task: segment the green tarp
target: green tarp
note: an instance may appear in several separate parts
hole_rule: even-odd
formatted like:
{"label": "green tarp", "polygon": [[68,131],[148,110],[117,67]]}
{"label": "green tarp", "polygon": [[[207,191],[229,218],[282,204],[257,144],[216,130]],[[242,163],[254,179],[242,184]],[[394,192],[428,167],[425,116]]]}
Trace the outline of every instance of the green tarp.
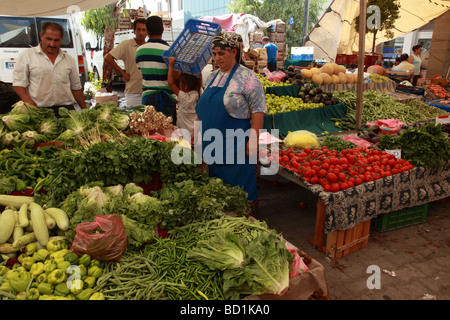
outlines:
{"label": "green tarp", "polygon": [[287,86],[280,86],[270,87],[266,87],[266,94],[273,94],[277,96],[286,96],[297,97],[299,91],[301,87],[301,85],[291,85]]}
{"label": "green tarp", "polygon": [[300,60],[290,59],[286,59],[284,62],[284,67],[286,70],[289,66],[293,65],[292,66],[306,67],[310,65],[312,61],[313,60]]}
{"label": "green tarp", "polygon": [[347,112],[347,106],[341,102],[332,106],[326,106],[312,109],[266,115],[264,118],[263,129],[266,129],[270,133],[270,129],[278,129],[280,138],[283,139],[288,133],[288,131],[306,130],[319,135],[326,131],[329,133],[334,133],[342,130],[334,126],[334,122],[329,119],[332,118],[340,118],[345,116]]}

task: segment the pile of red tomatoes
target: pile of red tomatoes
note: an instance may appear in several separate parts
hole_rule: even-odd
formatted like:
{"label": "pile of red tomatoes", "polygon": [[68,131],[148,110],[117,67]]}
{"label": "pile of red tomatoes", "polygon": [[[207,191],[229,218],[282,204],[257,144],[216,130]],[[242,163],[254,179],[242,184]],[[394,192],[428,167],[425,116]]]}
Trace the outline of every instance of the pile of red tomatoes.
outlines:
{"label": "pile of red tomatoes", "polygon": [[[296,152],[294,148],[279,150],[274,150],[276,154],[269,155],[269,160],[278,160],[280,165],[298,174],[302,179],[311,184],[321,184],[325,192],[336,192],[357,186],[365,182],[369,182],[410,170],[414,167],[410,162],[403,159],[398,159],[393,155],[385,152],[370,148],[357,147],[349,149],[345,149],[340,152],[333,150],[329,150],[325,145],[320,149],[312,149],[306,148],[300,152]],[[280,156],[275,156],[278,151]]]}

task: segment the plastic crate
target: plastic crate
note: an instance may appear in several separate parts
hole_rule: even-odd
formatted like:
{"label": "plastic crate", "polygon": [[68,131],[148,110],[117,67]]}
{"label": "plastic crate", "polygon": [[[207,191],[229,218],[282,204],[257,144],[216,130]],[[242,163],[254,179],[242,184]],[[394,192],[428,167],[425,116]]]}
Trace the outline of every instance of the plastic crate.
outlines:
{"label": "plastic crate", "polygon": [[419,224],[426,222],[427,215],[428,209],[428,203],[426,204],[409,208],[405,208],[401,210],[388,213],[377,216],[375,219],[372,219],[372,226],[376,231],[381,232],[385,232],[393,230],[411,226]]}
{"label": "plastic crate", "polygon": [[169,57],[175,56],[176,58],[174,69],[187,74],[198,75],[206,65],[212,56],[211,43],[213,39],[221,29],[220,24],[211,22],[191,19],[186,22],[184,30],[180,34],[170,48],[163,53],[162,57],[167,66],[169,65]]}

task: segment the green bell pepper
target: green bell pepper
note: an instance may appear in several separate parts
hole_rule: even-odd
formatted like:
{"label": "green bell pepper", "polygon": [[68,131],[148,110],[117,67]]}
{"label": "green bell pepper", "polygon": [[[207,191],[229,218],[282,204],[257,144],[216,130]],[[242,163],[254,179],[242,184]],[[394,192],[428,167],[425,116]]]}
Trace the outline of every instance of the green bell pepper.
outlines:
{"label": "green bell pepper", "polygon": [[15,272],[14,273],[9,280],[9,283],[12,289],[17,292],[23,292],[27,289],[28,285],[32,279],[32,278],[29,272],[25,270],[16,269],[11,272]]}
{"label": "green bell pepper", "polygon": [[64,282],[59,284],[58,284],[55,286],[54,293],[56,296],[67,296],[70,292],[69,288],[68,288],[66,283]]}
{"label": "green bell pepper", "polygon": [[29,256],[30,257],[27,257],[23,258],[22,265],[26,270],[30,270],[31,266],[36,262],[34,258]]}
{"label": "green bell pepper", "polygon": [[[48,274],[55,270],[57,267],[56,263],[53,263],[51,262],[45,265],[44,263],[44,271],[47,275]],[[51,260],[46,260],[49,261]]]}
{"label": "green bell pepper", "polygon": [[95,286],[96,282],[97,279],[95,277],[91,276],[84,278],[84,288],[91,288]]}
{"label": "green bell pepper", "polygon": [[48,283],[43,282],[38,285],[37,290],[38,290],[40,295],[47,295],[52,293],[53,291],[53,285],[49,283]]}
{"label": "green bell pepper", "polygon": [[77,254],[73,252],[69,253],[64,257],[64,260],[70,262],[70,265],[78,265],[79,263],[79,258]]}
{"label": "green bell pepper", "polygon": [[87,254],[83,254],[79,259],[79,264],[84,265],[87,269],[90,265],[91,261],[91,257]]}
{"label": "green bell pepper", "polygon": [[38,262],[34,264],[33,264],[30,269],[30,273],[35,280],[40,274],[44,273],[44,268],[45,268],[43,263],[42,262]]}
{"label": "green bell pepper", "polygon": [[76,296],[78,300],[89,300],[89,299],[93,294],[95,289],[89,288],[83,290]]}
{"label": "green bell pepper", "polygon": [[9,280],[5,279],[1,285],[0,286],[0,291],[9,292],[13,291],[13,290],[10,285],[9,282]]}
{"label": "green bell pepper", "polygon": [[43,282],[47,282],[48,278],[48,275],[46,273],[42,273],[37,277],[35,282],[39,283],[38,284]]}
{"label": "green bell pepper", "polygon": [[64,272],[66,272],[68,267],[72,264],[68,261],[63,261],[57,264],[57,268],[63,271]]}
{"label": "green bell pepper", "polygon": [[73,295],[77,295],[83,291],[84,284],[83,280],[79,279],[74,279],[76,280],[72,280],[71,284],[69,286],[70,291]]}
{"label": "green bell pepper", "polygon": [[48,250],[44,249],[41,249],[36,252],[36,260],[41,261],[45,261],[49,255],[50,254]]}
{"label": "green bell pepper", "polygon": [[96,278],[98,278],[103,274],[103,270],[97,266],[93,265],[95,266],[91,266],[88,270],[88,276],[92,276]]}
{"label": "green bell pepper", "polygon": [[0,266],[0,276],[2,276],[6,274],[7,272],[7,271],[11,270],[7,267],[5,266]]}
{"label": "green bell pepper", "polygon": [[81,279],[85,279],[87,274],[87,270],[85,266],[81,264],[79,265],[78,265],[80,273],[80,277]]}
{"label": "green bell pepper", "polygon": [[38,289],[36,288],[30,288],[27,293],[26,295],[26,299],[29,300],[36,300],[38,299],[40,294]]}
{"label": "green bell pepper", "polygon": [[15,299],[18,300],[26,300],[26,294],[25,292],[21,292],[17,294]]}
{"label": "green bell pepper", "polygon": [[100,267],[101,267],[101,261],[100,261],[96,259],[91,259],[90,266],[91,267],[95,266]]}
{"label": "green bell pepper", "polygon": [[57,269],[53,271],[48,275],[48,283],[53,284],[58,284],[64,282],[66,276],[64,271],[59,269]]}
{"label": "green bell pepper", "polygon": [[32,256],[37,250],[37,244],[34,242],[27,244],[24,250],[24,254],[27,256]]}
{"label": "green bell pepper", "polygon": [[57,240],[51,239],[53,240],[48,241],[46,245],[46,249],[49,251],[57,251],[61,250],[61,242]]}
{"label": "green bell pepper", "polygon": [[90,296],[89,300],[105,300],[104,294],[100,292],[97,292],[93,293],[91,297]]}

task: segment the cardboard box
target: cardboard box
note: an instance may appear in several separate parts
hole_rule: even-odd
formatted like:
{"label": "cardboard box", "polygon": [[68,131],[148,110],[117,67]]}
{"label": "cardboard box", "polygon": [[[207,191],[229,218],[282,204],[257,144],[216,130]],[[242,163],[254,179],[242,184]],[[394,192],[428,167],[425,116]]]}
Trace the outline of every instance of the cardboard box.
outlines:
{"label": "cardboard box", "polygon": [[277,33],[276,36],[276,42],[284,42],[285,40],[285,33]]}
{"label": "cardboard box", "polygon": [[95,100],[96,104],[99,103],[103,103],[111,101],[116,102],[114,103],[118,104],[118,98],[117,94],[108,92],[104,92],[107,90],[102,89],[95,93]]}
{"label": "cardboard box", "polygon": [[284,41],[282,42],[277,42],[275,43],[278,49],[278,52],[283,52],[283,55],[286,50],[286,45]]}
{"label": "cardboard box", "polygon": [[286,31],[286,25],[287,24],[278,22],[276,25],[276,32],[283,33]]}
{"label": "cardboard box", "polygon": [[257,51],[259,55],[258,54],[258,59],[261,60],[267,60],[268,56],[267,55],[267,49],[263,48],[256,48],[255,50]]}

